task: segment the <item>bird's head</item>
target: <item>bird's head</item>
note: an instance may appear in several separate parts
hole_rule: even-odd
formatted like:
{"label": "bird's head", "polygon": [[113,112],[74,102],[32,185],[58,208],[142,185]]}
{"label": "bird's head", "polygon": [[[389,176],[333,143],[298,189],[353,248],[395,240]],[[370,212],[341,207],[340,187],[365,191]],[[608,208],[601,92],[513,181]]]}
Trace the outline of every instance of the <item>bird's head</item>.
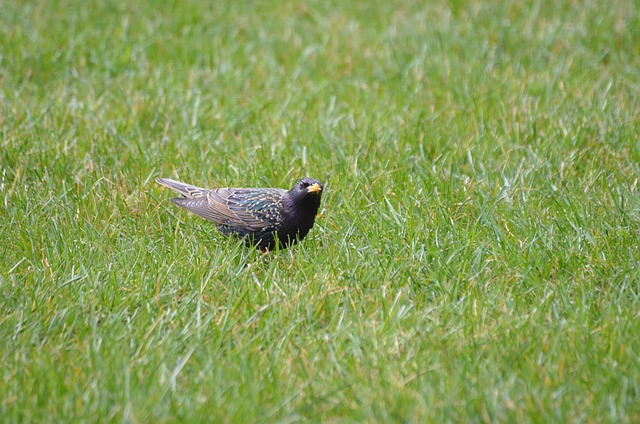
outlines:
{"label": "bird's head", "polygon": [[289,195],[295,204],[302,205],[306,205],[318,207],[320,203],[321,196],[323,191],[323,185],[319,181],[312,178],[303,178],[296,183],[293,188],[289,191]]}

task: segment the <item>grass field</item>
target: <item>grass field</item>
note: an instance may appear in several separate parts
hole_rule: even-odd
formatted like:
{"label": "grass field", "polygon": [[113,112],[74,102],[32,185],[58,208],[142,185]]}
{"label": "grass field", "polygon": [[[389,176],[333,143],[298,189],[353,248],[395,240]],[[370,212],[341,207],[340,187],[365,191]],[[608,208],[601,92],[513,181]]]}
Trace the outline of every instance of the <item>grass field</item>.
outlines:
{"label": "grass field", "polygon": [[[310,1],[7,1],[0,8],[0,416],[2,422],[325,422],[639,422],[640,413],[640,5],[634,0],[516,1]],[[211,224],[174,206],[153,179],[168,176],[206,187],[239,186],[289,187],[301,176],[318,177],[326,186],[320,217],[308,238],[292,249],[265,255],[219,235]]]}

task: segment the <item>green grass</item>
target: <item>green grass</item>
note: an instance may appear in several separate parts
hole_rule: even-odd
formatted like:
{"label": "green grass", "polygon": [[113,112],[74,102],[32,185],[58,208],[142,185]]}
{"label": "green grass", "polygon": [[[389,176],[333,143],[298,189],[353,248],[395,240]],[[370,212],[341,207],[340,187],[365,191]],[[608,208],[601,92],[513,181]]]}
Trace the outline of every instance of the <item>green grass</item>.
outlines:
{"label": "green grass", "polygon": [[[8,1],[0,9],[0,416],[3,422],[68,421],[161,422],[368,422],[639,422],[640,404],[640,9],[634,0],[548,1],[314,1],[310,2],[106,1]],[[153,179],[168,176],[203,186],[289,186],[304,175],[323,180],[326,190],[316,227],[300,246],[266,256],[220,236],[212,225],[175,207]]]}

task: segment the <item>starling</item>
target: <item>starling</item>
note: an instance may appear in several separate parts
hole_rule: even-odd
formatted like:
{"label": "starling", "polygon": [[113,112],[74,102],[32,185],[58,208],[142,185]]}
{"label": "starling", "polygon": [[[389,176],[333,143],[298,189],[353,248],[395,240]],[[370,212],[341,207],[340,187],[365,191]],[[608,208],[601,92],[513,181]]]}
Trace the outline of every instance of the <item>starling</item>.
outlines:
{"label": "starling", "polygon": [[217,228],[226,236],[235,236],[244,239],[246,243],[265,251],[272,249],[277,245],[281,248],[285,248],[303,239],[313,226],[320,204],[323,186],[319,181],[311,178],[303,178],[296,183],[291,190],[272,188],[233,188],[203,189],[170,179],[158,178],[157,182],[179,193],[184,197],[170,199],[173,203],[215,223]]}

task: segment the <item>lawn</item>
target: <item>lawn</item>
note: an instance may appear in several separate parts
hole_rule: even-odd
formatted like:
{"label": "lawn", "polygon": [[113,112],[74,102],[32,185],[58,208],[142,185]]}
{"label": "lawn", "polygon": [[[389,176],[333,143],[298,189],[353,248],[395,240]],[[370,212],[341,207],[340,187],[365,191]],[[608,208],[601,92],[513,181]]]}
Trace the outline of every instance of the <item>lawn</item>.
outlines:
{"label": "lawn", "polygon": [[[640,5],[632,0],[512,1],[227,1],[7,0],[0,9],[0,418],[5,422],[640,422]],[[303,175],[320,179],[326,187],[316,225],[301,245],[266,255],[220,235],[212,224],[173,205],[154,178],[168,177],[207,187],[290,187]]]}

